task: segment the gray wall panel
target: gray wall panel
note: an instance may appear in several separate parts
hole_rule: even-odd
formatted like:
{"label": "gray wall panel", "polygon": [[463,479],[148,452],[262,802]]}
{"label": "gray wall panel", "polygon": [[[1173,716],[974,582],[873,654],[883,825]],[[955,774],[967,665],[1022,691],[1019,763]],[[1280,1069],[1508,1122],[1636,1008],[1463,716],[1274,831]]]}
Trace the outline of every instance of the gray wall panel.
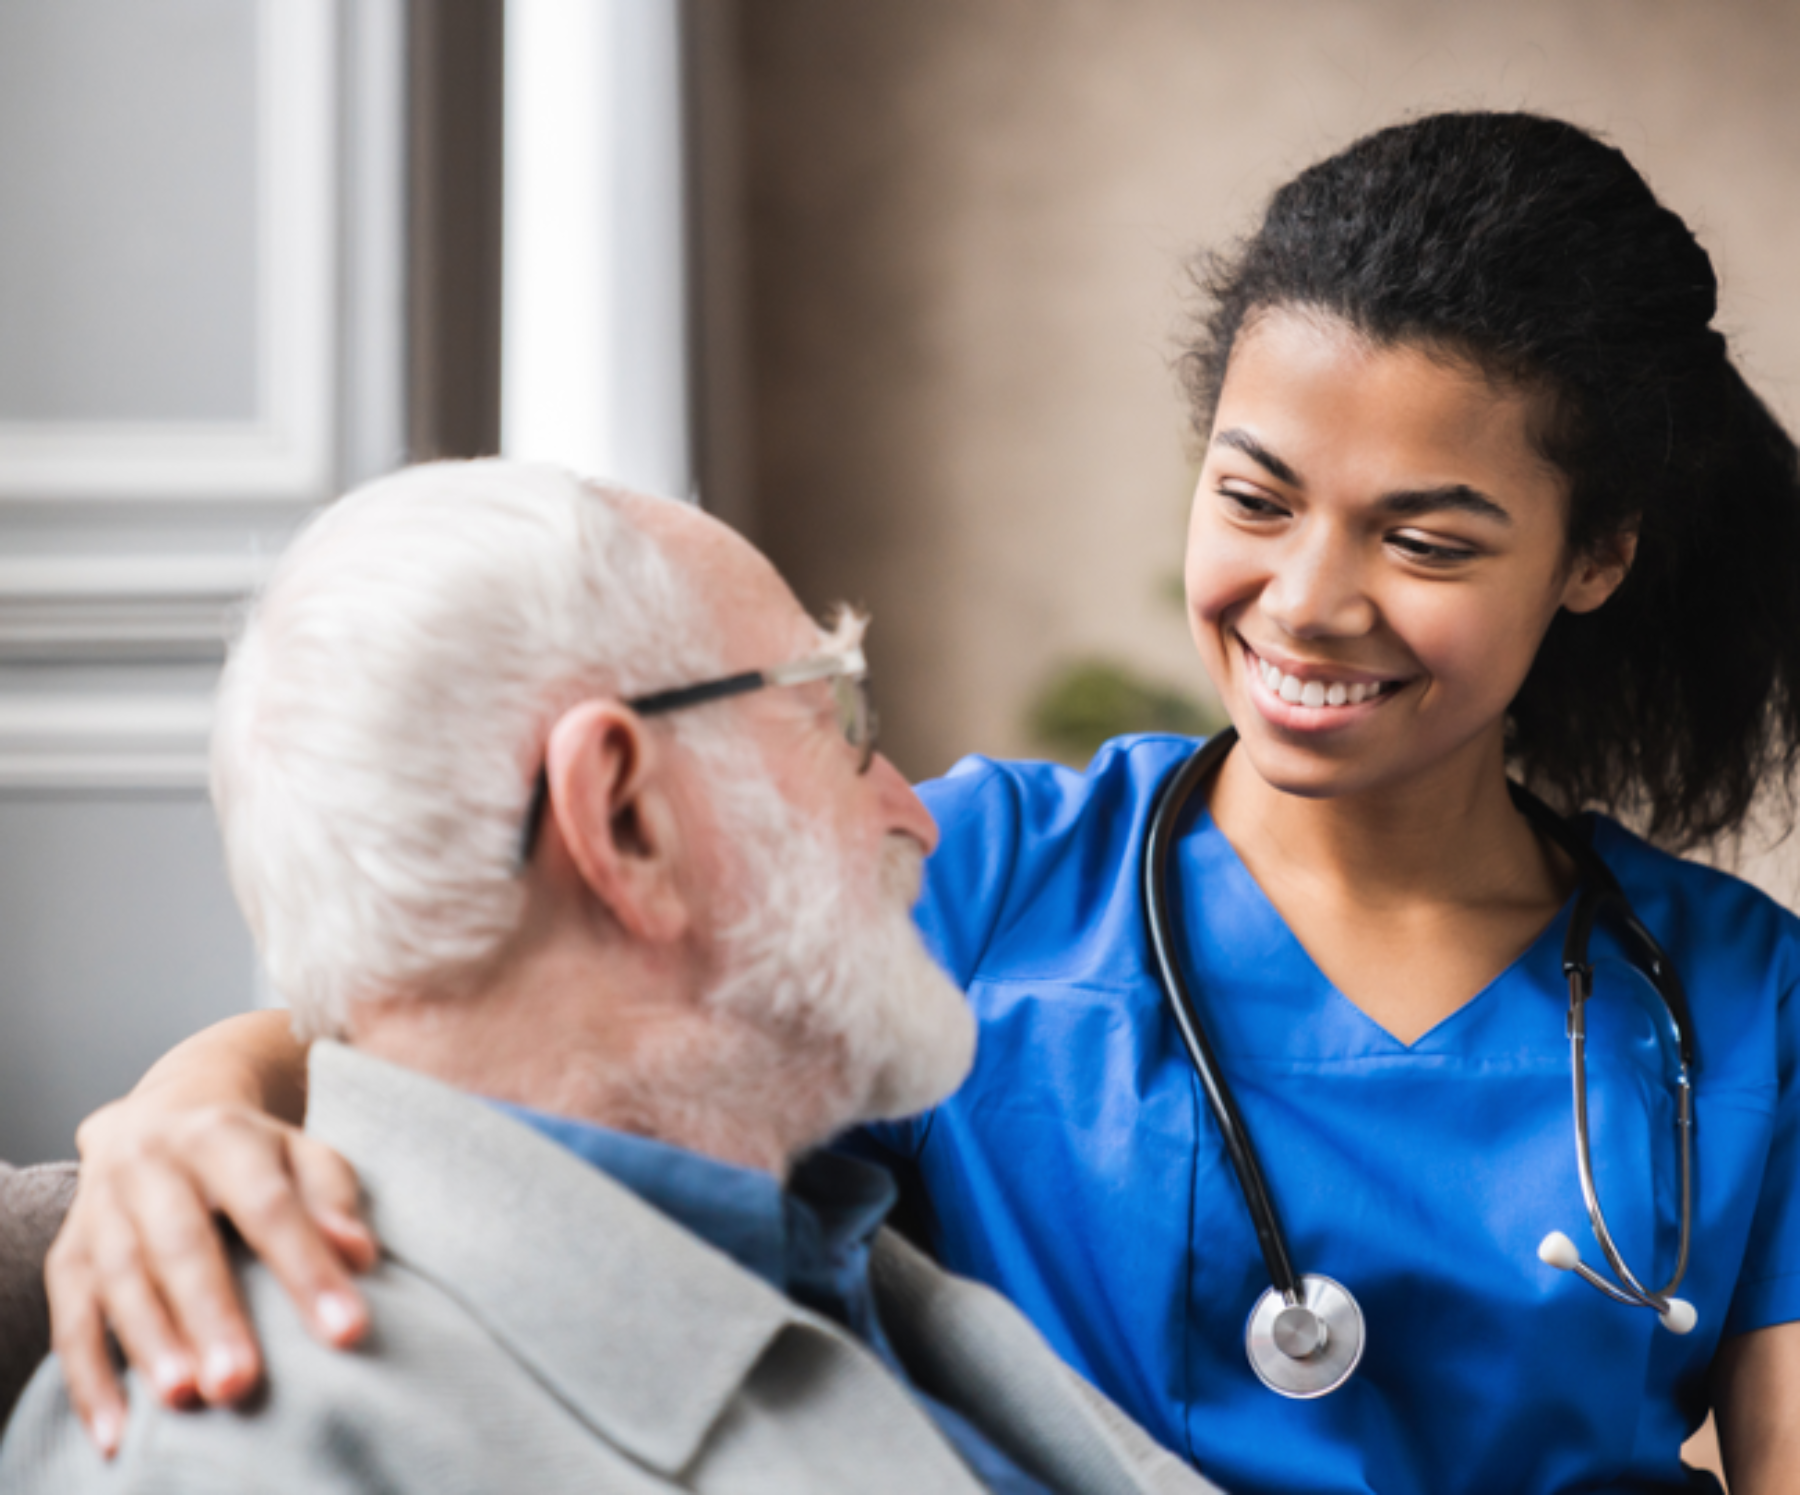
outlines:
{"label": "gray wall panel", "polygon": [[257,411],[256,282],[257,273],[258,7],[238,0],[0,0],[0,421],[245,421]]}
{"label": "gray wall panel", "polygon": [[72,1155],[73,1128],[88,1111],[125,1090],[175,1041],[214,1020],[244,1009],[255,984],[252,946],[230,895],[210,806],[199,796],[0,799],[0,1158],[22,1164]]}

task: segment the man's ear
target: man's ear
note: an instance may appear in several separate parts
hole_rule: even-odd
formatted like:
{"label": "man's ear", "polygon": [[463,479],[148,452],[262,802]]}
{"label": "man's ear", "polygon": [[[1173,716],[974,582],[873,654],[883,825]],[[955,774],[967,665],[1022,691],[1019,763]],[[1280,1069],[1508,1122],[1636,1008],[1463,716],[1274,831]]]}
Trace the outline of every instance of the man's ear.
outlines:
{"label": "man's ear", "polygon": [[685,934],[691,919],[678,874],[684,843],[669,784],[668,756],[637,715],[615,700],[592,699],[569,709],[552,728],[546,750],[550,812],[561,842],[583,883],[630,935],[655,943],[669,943]]}
{"label": "man's ear", "polygon": [[1600,542],[1592,549],[1575,557],[1564,587],[1562,606],[1572,613],[1585,613],[1595,610],[1610,598],[1628,574],[1634,559],[1638,541],[1638,532],[1634,526]]}

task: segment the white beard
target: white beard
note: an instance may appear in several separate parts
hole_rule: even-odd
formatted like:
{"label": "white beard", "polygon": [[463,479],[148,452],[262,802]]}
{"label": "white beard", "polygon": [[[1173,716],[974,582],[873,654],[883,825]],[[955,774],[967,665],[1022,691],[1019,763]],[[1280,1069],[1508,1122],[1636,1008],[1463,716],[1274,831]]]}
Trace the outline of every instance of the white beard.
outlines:
{"label": "white beard", "polygon": [[843,853],[813,828],[803,825],[772,782],[759,775],[745,775],[740,764],[715,795],[721,831],[735,849],[732,876],[745,892],[737,916],[720,937],[722,977],[707,994],[708,1005],[757,1025],[778,1029],[796,1042],[828,1045],[837,1053],[840,1093],[827,1132],[865,1121],[910,1116],[935,1104],[957,1089],[973,1063],[976,1028],[967,1000],[927,951],[910,915],[919,890],[923,853],[911,839],[893,834],[882,847],[879,899],[871,908],[867,875],[858,880]]}

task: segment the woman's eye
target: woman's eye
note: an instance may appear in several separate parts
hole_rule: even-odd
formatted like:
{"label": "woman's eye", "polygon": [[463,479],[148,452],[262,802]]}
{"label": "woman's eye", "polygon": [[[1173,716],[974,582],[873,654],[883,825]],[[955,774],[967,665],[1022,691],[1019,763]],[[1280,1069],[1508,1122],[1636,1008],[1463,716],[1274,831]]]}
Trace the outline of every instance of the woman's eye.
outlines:
{"label": "woman's eye", "polygon": [[1453,565],[1473,559],[1479,554],[1478,550],[1465,546],[1445,544],[1415,535],[1401,533],[1388,536],[1388,544],[1409,559],[1431,565],[1444,566]]}
{"label": "woman's eye", "polygon": [[1264,496],[1229,487],[1221,487],[1218,491],[1229,508],[1244,516],[1255,518],[1275,518],[1286,517],[1288,512],[1282,505]]}

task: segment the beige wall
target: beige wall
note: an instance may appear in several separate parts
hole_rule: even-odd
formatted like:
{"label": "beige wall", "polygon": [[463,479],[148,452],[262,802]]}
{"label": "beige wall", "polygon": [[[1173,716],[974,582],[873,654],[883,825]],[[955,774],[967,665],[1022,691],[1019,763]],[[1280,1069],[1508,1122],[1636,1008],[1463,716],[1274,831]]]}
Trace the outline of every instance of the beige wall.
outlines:
{"label": "beige wall", "polygon": [[1030,753],[1024,702],[1060,659],[1091,653],[1125,655],[1157,678],[1197,686],[1182,613],[1165,596],[1179,563],[1191,473],[1182,408],[1169,371],[1185,252],[1246,230],[1273,185],[1359,134],[1410,113],[1443,107],[1527,107],[1563,115],[1609,134],[1702,235],[1723,275],[1723,317],[1756,383],[1790,422],[1800,421],[1800,96],[1800,5],[1790,0],[1515,0],[1507,6],[1408,0],[747,0],[741,10],[759,536],[812,603],[846,595],[870,604],[885,735],[898,762],[915,776],[939,772],[963,752]]}

